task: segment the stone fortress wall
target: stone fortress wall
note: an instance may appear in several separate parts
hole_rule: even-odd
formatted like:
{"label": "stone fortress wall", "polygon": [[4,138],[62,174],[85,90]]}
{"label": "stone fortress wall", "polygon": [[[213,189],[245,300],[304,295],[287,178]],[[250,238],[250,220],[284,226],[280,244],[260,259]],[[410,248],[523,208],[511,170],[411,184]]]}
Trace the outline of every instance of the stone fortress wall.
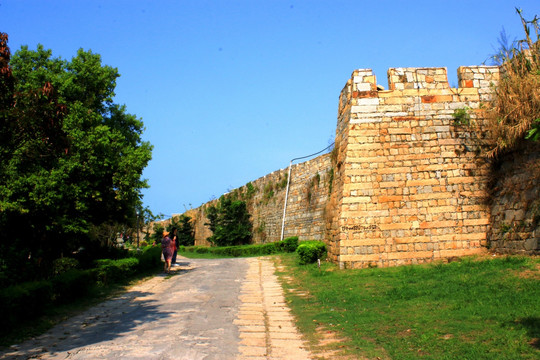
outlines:
{"label": "stone fortress wall", "polygon": [[[292,165],[284,232],[284,238],[291,236],[298,236],[300,240],[324,240],[325,230],[324,213],[329,191],[331,190],[331,163],[329,153],[308,161]],[[245,201],[253,223],[253,243],[275,242],[280,240],[288,174],[288,167],[274,172],[230,192],[224,196],[232,196]],[[205,215],[205,211],[209,206],[214,205],[219,200],[214,200],[189,211],[185,214],[192,217],[195,230],[195,244],[206,246],[211,245],[206,239],[212,234],[206,225],[208,221]],[[248,192],[251,186],[251,194]]]}
{"label": "stone fortress wall", "polygon": [[[382,90],[370,69],[355,70],[340,94],[335,145],[333,152],[300,164],[293,165],[285,225],[285,237],[297,235],[301,240],[318,239],[327,242],[330,259],[344,268],[381,267],[421,263],[486,252],[488,247],[504,252],[535,254],[539,252],[537,227],[540,210],[538,203],[538,180],[528,172],[538,161],[538,147],[528,152],[520,163],[512,159],[507,162],[501,175],[512,174],[515,183],[528,179],[523,196],[493,198],[490,164],[482,156],[478,140],[468,126],[468,122],[483,122],[483,104],[492,101],[491,86],[499,80],[499,68],[491,66],[470,66],[458,68],[458,88],[450,88],[445,68],[391,68],[388,72],[389,90]],[[228,194],[246,201],[253,220],[255,244],[280,240],[287,175],[287,168],[267,175]],[[205,239],[211,235],[206,226],[205,210],[213,201],[186,213],[193,218],[197,245],[210,245]],[[461,122],[456,117],[456,111],[471,118]],[[530,165],[516,169],[517,163]],[[510,225],[500,226],[500,221],[507,221]]]}

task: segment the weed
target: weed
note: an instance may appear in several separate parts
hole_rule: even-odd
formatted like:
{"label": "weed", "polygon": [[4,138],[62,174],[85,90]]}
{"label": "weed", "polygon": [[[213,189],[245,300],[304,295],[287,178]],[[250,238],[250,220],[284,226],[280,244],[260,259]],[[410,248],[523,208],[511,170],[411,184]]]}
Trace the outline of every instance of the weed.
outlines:
{"label": "weed", "polygon": [[328,191],[330,195],[331,193],[333,188],[334,174],[334,169],[332,168],[331,167],[328,171]]}
{"label": "weed", "polygon": [[469,113],[470,109],[469,107],[465,107],[460,109],[456,109],[453,114],[454,125],[461,126],[466,126],[470,125],[470,121],[471,117]]}
{"label": "weed", "polygon": [[503,235],[507,233],[512,229],[511,225],[503,223],[503,224],[500,225],[500,233]]}

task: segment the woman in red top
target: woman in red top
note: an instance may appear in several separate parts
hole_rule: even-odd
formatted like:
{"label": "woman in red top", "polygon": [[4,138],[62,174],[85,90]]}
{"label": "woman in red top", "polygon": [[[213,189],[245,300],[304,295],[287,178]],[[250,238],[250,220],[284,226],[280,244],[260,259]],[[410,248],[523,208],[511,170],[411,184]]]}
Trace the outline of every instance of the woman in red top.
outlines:
{"label": "woman in red top", "polygon": [[170,271],[171,263],[172,258],[174,250],[174,243],[169,236],[169,232],[165,231],[163,231],[163,237],[161,243],[162,251],[165,262],[164,269],[164,271],[168,273]]}

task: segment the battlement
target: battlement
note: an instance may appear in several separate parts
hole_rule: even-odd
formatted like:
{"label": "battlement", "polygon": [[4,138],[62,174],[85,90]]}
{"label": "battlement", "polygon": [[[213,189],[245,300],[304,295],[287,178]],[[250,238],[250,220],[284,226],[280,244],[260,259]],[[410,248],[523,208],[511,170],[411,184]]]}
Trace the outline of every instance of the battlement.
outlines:
{"label": "battlement", "polygon": [[[365,113],[370,112],[379,114],[390,111],[404,112],[404,109],[398,105],[410,105],[416,102],[425,103],[454,103],[459,105],[446,107],[454,109],[465,101],[470,102],[484,102],[491,101],[492,86],[498,82],[500,75],[500,69],[496,66],[463,66],[458,68],[458,88],[450,87],[447,74],[447,69],[443,67],[423,68],[389,68],[388,73],[389,90],[385,90],[382,86],[377,84],[376,78],[371,69],[361,69],[355,70],[343,89],[340,96],[338,115],[342,115],[346,111]],[[441,111],[440,106],[434,107]]]}
{"label": "battlement", "polygon": [[[389,90],[428,89],[450,89],[446,67],[432,67],[430,68],[390,68],[387,74],[388,78]],[[489,88],[492,82],[498,81],[500,71],[498,66],[460,66],[457,71],[459,88]],[[383,90],[381,86],[376,84],[376,78],[371,69],[358,69],[353,72],[351,80],[347,85],[352,85],[352,91],[356,91],[361,92]]]}

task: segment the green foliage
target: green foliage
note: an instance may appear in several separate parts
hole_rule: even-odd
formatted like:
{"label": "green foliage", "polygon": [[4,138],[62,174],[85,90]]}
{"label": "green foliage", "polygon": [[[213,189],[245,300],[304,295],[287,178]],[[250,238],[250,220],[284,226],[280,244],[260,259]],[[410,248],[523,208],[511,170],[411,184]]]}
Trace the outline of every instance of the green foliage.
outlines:
{"label": "green foliage", "polygon": [[[161,268],[161,248],[157,246],[149,246],[133,254],[134,257],[118,260],[103,259],[97,261],[97,268],[83,270],[79,269],[69,269],[47,280],[19,283],[21,284],[0,288],[0,316],[3,325],[0,329],[0,334],[7,334],[14,326],[18,326],[26,320],[31,321],[32,328],[35,324],[34,320],[50,307],[67,304],[86,296],[98,285],[103,289],[103,285],[110,285],[114,283],[122,283],[134,276],[134,275]],[[69,260],[64,262],[72,266],[74,262]]]}
{"label": "green foliage", "polygon": [[284,243],[283,247],[286,253],[287,252],[295,252],[297,249],[299,245],[298,236],[292,236],[294,237],[289,237],[284,239],[283,242]]}
{"label": "green foliage", "polygon": [[191,218],[183,213],[179,218],[173,217],[171,220],[171,224],[167,227],[167,231],[171,231],[174,228],[178,229],[176,234],[178,241],[179,245],[188,246],[193,246],[195,241],[194,234],[194,230],[191,222]]}
{"label": "green foliage", "polygon": [[138,266],[138,270],[142,272],[162,267],[161,266],[161,255],[162,249],[158,246],[147,246],[143,248],[142,247],[138,253],[137,251],[136,257],[139,261]]}
{"label": "green foliage", "polygon": [[470,125],[470,121],[471,117],[469,113],[470,109],[471,108],[465,107],[464,108],[458,109],[455,110],[452,116],[453,116],[454,124],[460,126],[466,126]]}
{"label": "green foliage", "polygon": [[[92,242],[98,242],[100,246],[108,246],[102,234],[112,234],[109,230],[117,226],[128,228],[135,223],[135,209],[140,206],[141,190],[148,185],[140,177],[151,156],[151,145],[141,139],[143,124],[141,120],[126,112],[126,108],[113,102],[116,80],[119,75],[117,69],[102,64],[100,55],[80,49],[70,61],[52,57],[52,52],[39,45],[35,51],[24,46],[10,58],[0,50],[0,84],[6,92],[2,94],[0,113],[0,231],[9,242],[0,243],[0,261],[22,254],[26,260],[16,267],[8,267],[7,271],[21,274],[22,280],[31,278],[35,274],[22,271],[21,266],[52,266],[52,260],[64,254],[70,254],[82,247],[93,248]],[[45,274],[51,270],[41,269],[38,273]]]}
{"label": "green foliage", "polygon": [[288,181],[288,173],[285,173],[282,179],[280,176],[280,179],[277,185],[277,188],[280,189],[285,189],[287,185]]}
{"label": "green foliage", "polygon": [[249,182],[246,184],[246,188],[245,199],[247,200],[251,199],[257,191],[257,187],[256,189],[251,182]]}
{"label": "green foliage", "polygon": [[526,139],[534,141],[539,141],[540,139],[540,118],[536,119],[535,119],[531,125],[531,129],[527,131]]}
{"label": "green foliage", "polygon": [[266,205],[270,199],[274,196],[274,187],[273,183],[268,183],[264,186],[263,195],[263,201]]}
{"label": "green foliage", "polygon": [[165,229],[161,223],[157,223],[157,222],[153,224],[153,232],[151,236],[151,238],[152,242],[156,244],[160,244],[163,236],[163,232]]}
{"label": "green foliage", "polygon": [[512,228],[511,225],[507,224],[504,224],[504,223],[500,225],[500,233],[504,235],[505,234],[509,232]]}
{"label": "green foliage", "polygon": [[53,265],[53,275],[58,275],[70,270],[79,268],[80,265],[78,260],[77,260],[73,258],[66,257],[65,257],[54,260]]}
{"label": "green foliage", "polygon": [[256,228],[255,231],[259,234],[264,235],[266,228],[266,222],[263,220],[259,220],[259,224]]}
{"label": "green foliage", "polygon": [[96,260],[96,264],[97,278],[99,282],[105,284],[113,282],[117,282],[123,279],[127,278],[131,276],[136,272],[139,265],[139,260],[136,258],[127,258],[123,259],[116,260],[106,259],[102,259]]}
{"label": "green foliage", "polygon": [[332,193],[334,178],[334,169],[332,168],[331,167],[328,171],[328,191],[330,195]]}
{"label": "green foliage", "polygon": [[300,264],[308,264],[313,263],[317,261],[317,259],[322,259],[326,252],[326,246],[324,242],[320,241],[304,241],[297,246],[296,252],[298,255]]}
{"label": "green foliage", "polygon": [[54,295],[53,298],[56,303],[66,303],[82,296],[84,296],[95,282],[95,272],[92,270],[87,270],[71,269],[56,276],[51,280],[53,287],[53,291]]}
{"label": "green foliage", "polygon": [[502,67],[501,78],[494,90],[494,96],[495,100],[492,107],[488,109],[486,129],[480,129],[489,135],[488,142],[490,149],[487,155],[496,156],[514,150],[525,138],[535,141],[540,139],[539,127],[540,105],[540,60],[540,19],[536,16],[530,21],[524,19],[521,9],[516,9],[521,21],[526,37],[507,46],[505,39],[499,41],[501,48],[493,58]]}
{"label": "green foliage", "polygon": [[179,252],[185,253],[188,257],[191,254],[210,254],[216,257],[241,257],[258,256],[282,253],[290,252],[294,252],[298,244],[298,237],[291,237],[282,241],[260,244],[218,247],[203,247],[199,246],[187,247],[180,247]]}
{"label": "green foliage", "polygon": [[250,242],[252,237],[252,225],[248,211],[245,202],[237,200],[234,201],[226,197],[222,196],[215,206],[209,206],[206,210],[206,215],[209,221],[207,224],[213,233],[213,235],[207,239],[215,246],[229,246],[246,244]]}
{"label": "green foliage", "polygon": [[40,315],[43,311],[51,302],[53,291],[52,284],[47,281],[37,281],[33,282],[27,282],[7,287],[0,290],[0,317],[5,324],[0,331],[6,331],[5,327],[30,318]]}

